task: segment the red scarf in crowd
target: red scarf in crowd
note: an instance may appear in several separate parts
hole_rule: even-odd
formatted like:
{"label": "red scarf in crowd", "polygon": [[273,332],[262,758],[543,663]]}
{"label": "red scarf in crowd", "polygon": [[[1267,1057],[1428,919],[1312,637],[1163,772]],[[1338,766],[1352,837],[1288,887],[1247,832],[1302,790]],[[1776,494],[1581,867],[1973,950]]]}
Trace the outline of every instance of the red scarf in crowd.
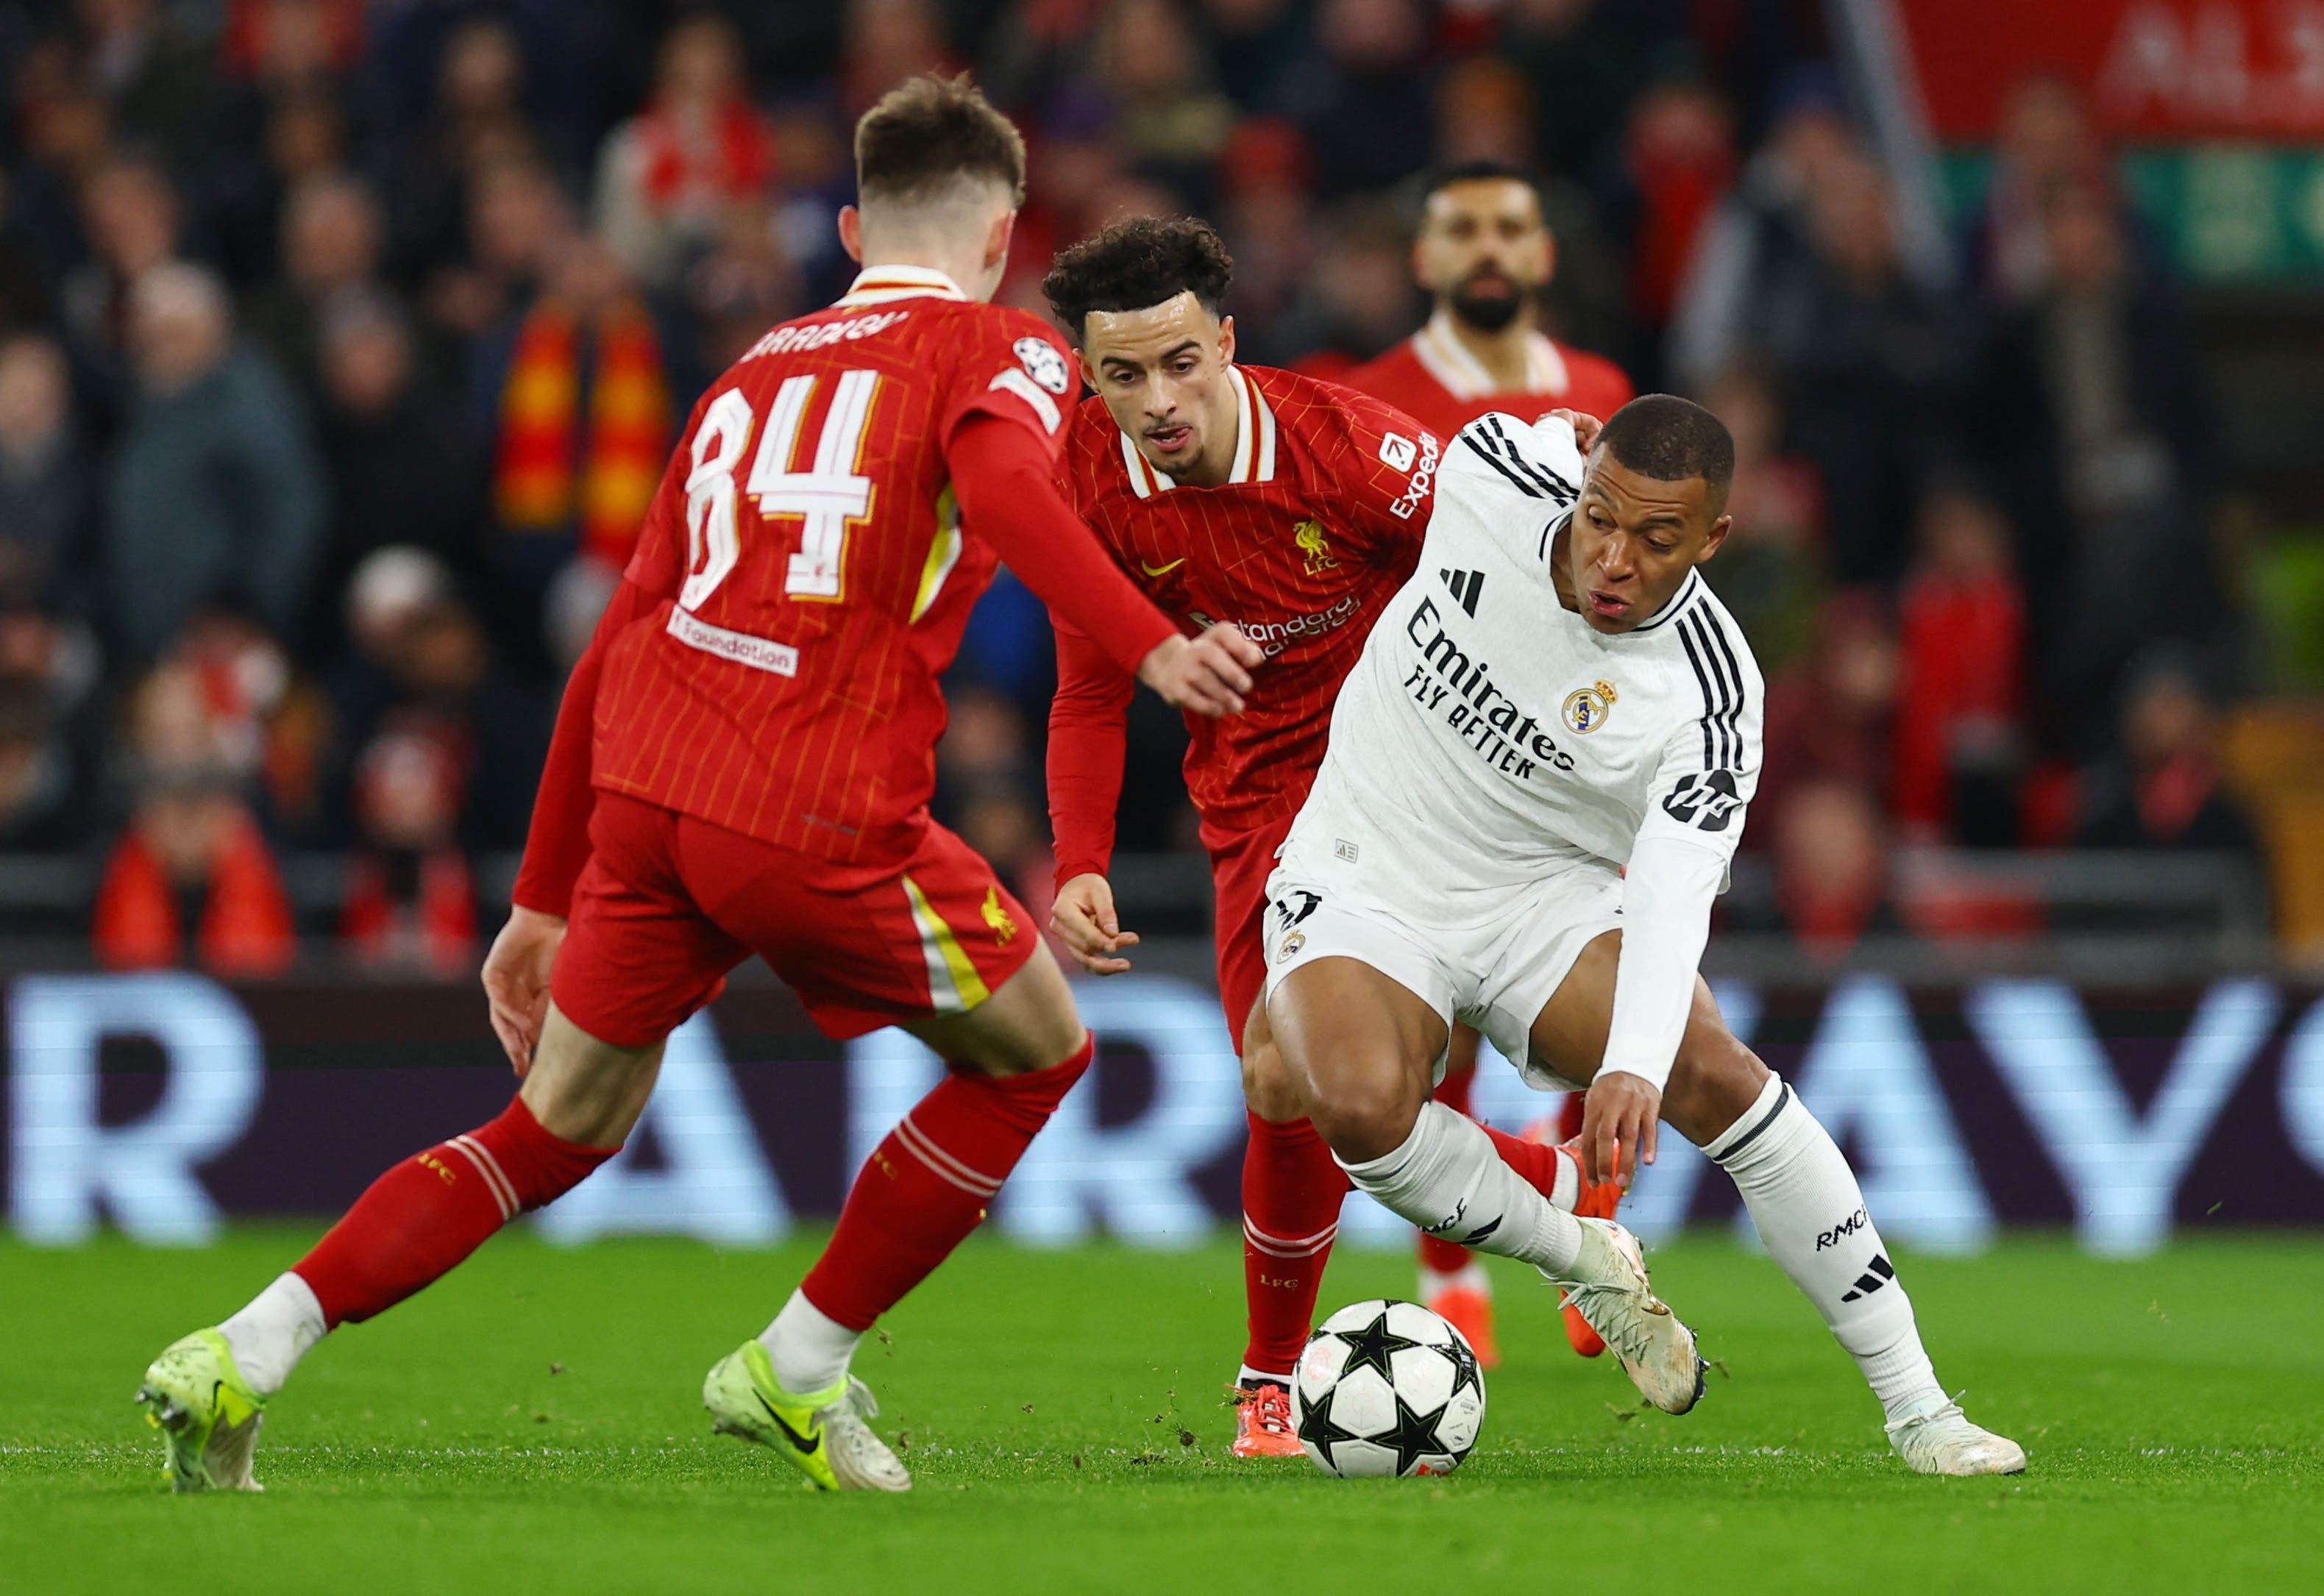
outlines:
{"label": "red scarf in crowd", "polygon": [[[652,319],[640,300],[625,297],[604,308],[586,326],[562,302],[545,297],[527,314],[518,334],[502,398],[494,474],[494,501],[502,527],[519,534],[578,532],[582,548],[620,568],[626,563],[663,470],[671,432],[669,392]],[[593,340],[594,360],[586,426],[580,421],[584,335]]]}
{"label": "red scarf in crowd", "polygon": [[[244,819],[212,863],[199,922],[194,931],[195,950],[205,968],[226,975],[276,975],[290,967],[297,952],[292,913],[273,861],[254,824]],[[107,865],[96,905],[94,940],[99,959],[113,968],[156,968],[178,964],[186,954],[178,897],[157,855],[133,827],[116,845]]]}

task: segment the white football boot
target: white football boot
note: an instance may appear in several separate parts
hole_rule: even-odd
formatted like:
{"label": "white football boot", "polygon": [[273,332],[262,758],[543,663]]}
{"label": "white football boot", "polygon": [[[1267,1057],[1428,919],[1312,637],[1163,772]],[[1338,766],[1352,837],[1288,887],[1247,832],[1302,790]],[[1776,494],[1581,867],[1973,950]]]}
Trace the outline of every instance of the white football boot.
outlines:
{"label": "white football boot", "polygon": [[2027,1466],[2026,1454],[2019,1444],[1972,1424],[1957,1403],[1950,1400],[1885,1426],[1893,1448],[1917,1474],[1960,1477],[2022,1473]]}
{"label": "white football boot", "polygon": [[1577,1216],[1583,1242],[1572,1270],[1562,1275],[1543,1271],[1612,1351],[1644,1398],[1657,1409],[1675,1415],[1688,1412],[1703,1393],[1705,1369],[1693,1334],[1653,1291],[1636,1238],[1621,1225],[1609,1220]]}

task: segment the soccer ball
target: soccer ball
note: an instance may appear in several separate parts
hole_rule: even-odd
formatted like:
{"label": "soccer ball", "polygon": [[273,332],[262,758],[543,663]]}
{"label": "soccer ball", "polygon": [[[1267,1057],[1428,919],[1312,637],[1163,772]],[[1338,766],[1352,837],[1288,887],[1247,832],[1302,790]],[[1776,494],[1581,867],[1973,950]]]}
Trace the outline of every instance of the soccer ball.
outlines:
{"label": "soccer ball", "polygon": [[1373,1299],[1339,1309],[1310,1337],[1298,1362],[1292,1390],[1293,1419],[1307,1454],[1324,1472],[1342,1477],[1444,1475],[1457,1468],[1473,1446],[1480,1429],[1487,1395],[1475,1354],[1461,1333],[1443,1317],[1415,1303]]}

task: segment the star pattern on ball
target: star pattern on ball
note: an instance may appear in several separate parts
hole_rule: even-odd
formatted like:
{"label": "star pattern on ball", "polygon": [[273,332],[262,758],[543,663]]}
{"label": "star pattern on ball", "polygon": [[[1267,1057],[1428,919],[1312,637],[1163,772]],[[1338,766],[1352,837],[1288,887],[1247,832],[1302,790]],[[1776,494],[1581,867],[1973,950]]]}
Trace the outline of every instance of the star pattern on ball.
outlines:
{"label": "star pattern on ball", "polygon": [[1397,1419],[1393,1429],[1365,1438],[1397,1454],[1398,1475],[1408,1475],[1421,1457],[1446,1451],[1437,1435],[1437,1424],[1445,1410],[1441,1407],[1424,1415],[1416,1411],[1399,1393],[1396,1397]]}
{"label": "star pattern on ball", "polygon": [[1338,1465],[1332,1447],[1338,1442],[1364,1439],[1361,1435],[1341,1426],[1330,1415],[1333,1393],[1326,1393],[1323,1400],[1306,1405],[1296,1427],[1302,1442],[1317,1452],[1327,1467],[1337,1473]]}
{"label": "star pattern on ball", "polygon": [[1448,1399],[1458,1397],[1464,1389],[1473,1389],[1482,1392],[1482,1382],[1480,1366],[1471,1348],[1456,1333],[1452,1340],[1441,1349],[1454,1369],[1454,1376]]}
{"label": "star pattern on ball", "polygon": [[1359,1330],[1334,1332],[1350,1348],[1339,1378],[1343,1379],[1367,1365],[1376,1371],[1392,1390],[1397,1381],[1390,1360],[1395,1353],[1422,1346],[1425,1343],[1395,1334],[1388,1326],[1388,1310],[1384,1307],[1370,1324]]}

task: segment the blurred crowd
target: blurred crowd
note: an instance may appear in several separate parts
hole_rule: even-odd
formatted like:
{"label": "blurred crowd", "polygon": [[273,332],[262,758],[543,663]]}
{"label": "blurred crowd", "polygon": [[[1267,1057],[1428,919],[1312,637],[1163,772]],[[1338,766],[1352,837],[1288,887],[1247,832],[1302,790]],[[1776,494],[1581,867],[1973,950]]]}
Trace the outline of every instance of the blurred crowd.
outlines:
{"label": "blurred crowd", "polygon": [[[478,863],[520,845],[563,673],[586,642],[692,399],[770,323],[827,302],[850,275],[832,220],[851,194],[850,120],[908,74],[969,68],[1028,132],[1033,176],[1005,297],[1030,307],[1050,253],[1120,214],[1198,210],[1230,237],[1242,358],[1335,375],[1410,335],[1424,313],[1408,271],[1415,188],[1430,165],[1491,158],[1537,170],[1557,255],[1543,328],[1718,409],[1739,442],[1735,538],[1708,573],[1748,631],[1770,680],[1766,786],[1749,838],[1778,857],[1782,923],[1825,940],[1902,917],[1881,863],[1895,842],[2254,848],[2253,829],[2221,792],[2210,741],[2236,629],[2206,530],[2218,472],[2187,316],[2072,89],[2043,78],[2013,90],[1983,201],[1950,240],[1916,235],[1851,108],[1811,0],[0,0],[0,852],[86,856],[102,884],[80,924],[106,960],[268,971],[323,934],[371,959],[459,968],[492,923]],[[1044,902],[1048,835],[1038,780],[1052,662],[1040,607],[1005,577],[971,625],[941,759],[946,816]],[[1121,831],[1126,848],[1188,846],[1171,717],[1141,702]],[[292,894],[284,859],[339,860],[329,891]]]}

